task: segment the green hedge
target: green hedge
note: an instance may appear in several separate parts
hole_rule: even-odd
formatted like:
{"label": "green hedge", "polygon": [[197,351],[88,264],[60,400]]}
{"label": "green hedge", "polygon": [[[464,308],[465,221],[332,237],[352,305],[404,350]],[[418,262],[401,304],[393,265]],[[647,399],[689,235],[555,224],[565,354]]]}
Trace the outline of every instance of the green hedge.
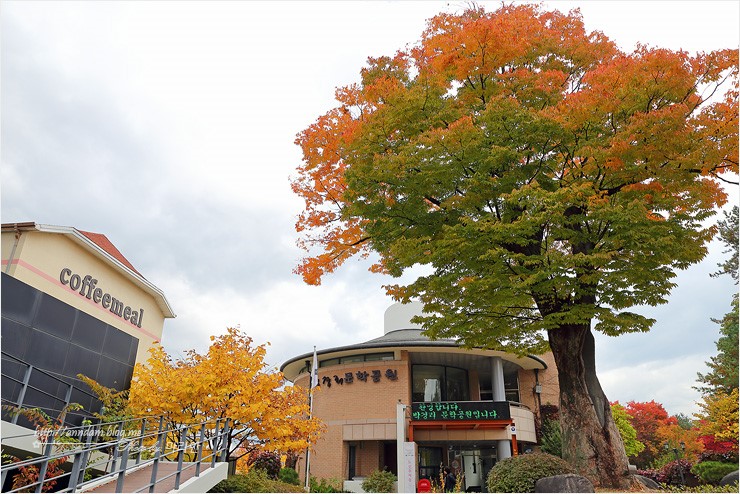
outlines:
{"label": "green hedge", "polygon": [[365,492],[372,493],[385,493],[394,492],[394,483],[397,479],[395,475],[390,472],[386,471],[375,470],[368,475],[362,482],[362,488]]}
{"label": "green hedge", "polygon": [[215,493],[261,493],[270,492],[275,493],[304,492],[302,487],[275,480],[270,479],[267,473],[261,469],[253,469],[244,475],[234,475],[220,482],[208,492]]}
{"label": "green hedge", "polygon": [[287,468],[281,468],[278,474],[279,480],[285,483],[293,485],[299,485],[300,483],[299,475],[295,469],[286,467]]}
{"label": "green hedge", "polygon": [[520,493],[533,492],[536,481],[542,478],[562,474],[576,473],[574,469],[561,458],[545,453],[533,453],[507,458],[497,463],[490,472],[487,481],[489,492],[512,493],[516,492]]}
{"label": "green hedge", "polygon": [[734,463],[729,463],[714,461],[706,461],[696,464],[691,468],[691,472],[700,478],[704,483],[713,484],[718,484],[724,476],[738,469],[738,464]]}

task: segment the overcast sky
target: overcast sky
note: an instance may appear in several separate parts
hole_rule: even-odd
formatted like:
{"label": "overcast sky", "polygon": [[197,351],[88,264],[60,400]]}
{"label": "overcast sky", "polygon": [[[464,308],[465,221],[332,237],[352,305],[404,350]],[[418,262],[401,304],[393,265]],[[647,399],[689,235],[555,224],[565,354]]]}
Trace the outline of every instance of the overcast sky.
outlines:
{"label": "overcast sky", "polygon": [[[383,312],[392,302],[380,287],[391,280],[368,272],[369,261],[351,261],[319,287],[308,287],[291,271],[303,254],[295,245],[294,223],[303,203],[291,192],[289,182],[302,158],[294,136],[335,105],[334,88],[356,82],[368,56],[390,55],[419,39],[427,19],[442,11],[460,11],[466,3],[389,1],[357,2],[175,2],[41,2],[4,0],[1,13],[1,211],[2,222],[33,221],[104,233],[147,279],[163,290],[178,317],[165,323],[163,346],[176,357],[188,349],[206,351],[210,336],[237,324],[259,344],[269,342],[268,363],[276,367],[293,356],[319,349],[364,341],[383,334]],[[729,311],[731,295],[737,288],[730,279],[709,278],[722,256],[722,246],[715,242],[706,261],[680,274],[668,305],[643,311],[658,320],[651,333],[597,339],[597,366],[604,390],[611,401],[659,401],[671,414],[697,412],[696,372],[707,372],[705,362],[715,353],[719,327],[710,321]],[[694,52],[738,46],[739,2],[618,2],[547,2],[562,11],[580,7],[588,30],[601,30],[628,52],[638,43]],[[491,11],[501,2],[479,2]],[[731,202],[737,203],[737,189],[732,190]]]}

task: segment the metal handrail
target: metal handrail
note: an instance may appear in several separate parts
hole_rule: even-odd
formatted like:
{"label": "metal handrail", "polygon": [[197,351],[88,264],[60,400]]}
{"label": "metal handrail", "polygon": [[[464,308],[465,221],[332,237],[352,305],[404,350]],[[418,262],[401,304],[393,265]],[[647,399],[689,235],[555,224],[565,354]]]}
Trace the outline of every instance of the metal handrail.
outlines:
{"label": "metal handrail", "polygon": [[[0,468],[3,485],[8,475],[23,468],[34,467],[38,470],[38,481],[7,492],[19,492],[31,488],[40,493],[47,482],[68,478],[68,487],[57,492],[74,492],[107,481],[116,480],[116,492],[123,492],[126,472],[152,464],[152,474],[150,482],[135,492],[153,492],[155,485],[175,476],[175,489],[179,488],[183,471],[195,467],[197,478],[202,473],[201,466],[210,462],[210,467],[227,460],[230,434],[228,419],[210,420],[191,424],[166,427],[164,416],[156,417],[145,417],[100,424],[58,429],[39,429],[35,433],[3,438],[4,440],[30,436],[42,441],[43,453],[40,457],[4,465]],[[54,477],[46,477],[49,462],[72,458],[72,467],[70,471]],[[162,478],[157,478],[158,464],[176,455],[177,467],[176,471]],[[142,453],[147,443],[154,441],[153,458],[142,459]],[[87,470],[103,470],[105,474],[85,482],[84,477]],[[93,442],[93,437],[100,439],[114,428],[116,432],[114,439]],[[180,439],[175,447],[170,448],[166,438],[173,434]],[[67,443],[60,438],[85,437],[84,443]],[[184,459],[189,452],[195,455],[195,461],[185,466]],[[208,446],[210,453],[203,456],[204,445]],[[193,440],[187,441],[192,432]]]}
{"label": "metal handrail", "polygon": [[[21,385],[18,395],[9,399],[2,399],[3,404],[10,404],[20,409],[25,408],[39,408],[50,410],[49,407],[44,407],[39,405],[29,404],[25,402],[25,397],[29,389],[50,397],[59,402],[64,402],[64,408],[70,405],[73,390],[76,390],[85,395],[97,399],[95,395],[60,378],[58,374],[38,368],[27,362],[3,351],[0,351],[0,357],[4,363],[10,362],[11,364],[20,365],[23,370],[24,378],[20,380],[10,375],[6,372],[2,372],[2,377],[16,383]],[[31,378],[34,373],[41,374],[67,386],[65,398],[60,397],[43,389],[30,385]],[[16,414],[11,418],[11,423],[16,424],[19,416]],[[68,376],[67,379],[79,380]],[[72,415],[85,415],[77,413]]]}
{"label": "metal handrail", "polygon": [[[76,381],[84,382],[78,378],[71,376],[67,376],[51,371],[39,368],[40,367],[34,367],[35,370],[60,382],[67,383],[58,376],[61,376],[68,379],[72,379]],[[10,360],[27,367],[33,365],[28,362],[4,351],[0,350],[0,357],[6,361]],[[83,393],[91,397],[96,397],[95,395],[78,387],[77,389]],[[20,383],[21,382],[9,376],[5,375],[4,377],[15,380]]]}

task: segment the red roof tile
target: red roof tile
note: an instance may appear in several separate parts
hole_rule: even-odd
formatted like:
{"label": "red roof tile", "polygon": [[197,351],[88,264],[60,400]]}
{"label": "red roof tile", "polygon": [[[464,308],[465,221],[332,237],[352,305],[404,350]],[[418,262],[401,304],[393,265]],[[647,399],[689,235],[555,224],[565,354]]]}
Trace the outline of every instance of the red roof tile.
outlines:
{"label": "red roof tile", "polygon": [[110,241],[106,236],[102,234],[77,230],[95,244],[120,262],[133,271],[143,277],[123,255]]}

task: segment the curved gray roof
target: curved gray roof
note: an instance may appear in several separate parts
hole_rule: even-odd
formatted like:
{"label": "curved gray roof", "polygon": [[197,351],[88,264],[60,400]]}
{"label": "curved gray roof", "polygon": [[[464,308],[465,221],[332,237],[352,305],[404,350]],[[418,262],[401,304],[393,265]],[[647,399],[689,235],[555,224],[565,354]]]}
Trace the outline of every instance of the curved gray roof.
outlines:
{"label": "curved gray roof", "polygon": [[[377,338],[361,343],[325,349],[316,351],[320,360],[364,353],[368,350],[389,351],[397,349],[407,349],[411,351],[415,348],[419,349],[424,348],[428,351],[435,349],[445,349],[449,352],[457,352],[472,353],[483,356],[499,356],[524,368],[536,368],[543,369],[547,368],[547,364],[536,356],[521,357],[504,352],[481,348],[465,348],[459,345],[458,341],[453,339],[440,339],[432,340],[422,334],[422,329],[399,329],[387,333]],[[280,368],[288,380],[293,381],[305,367],[305,362],[313,359],[313,353],[309,352],[295,357],[282,364]]]}

